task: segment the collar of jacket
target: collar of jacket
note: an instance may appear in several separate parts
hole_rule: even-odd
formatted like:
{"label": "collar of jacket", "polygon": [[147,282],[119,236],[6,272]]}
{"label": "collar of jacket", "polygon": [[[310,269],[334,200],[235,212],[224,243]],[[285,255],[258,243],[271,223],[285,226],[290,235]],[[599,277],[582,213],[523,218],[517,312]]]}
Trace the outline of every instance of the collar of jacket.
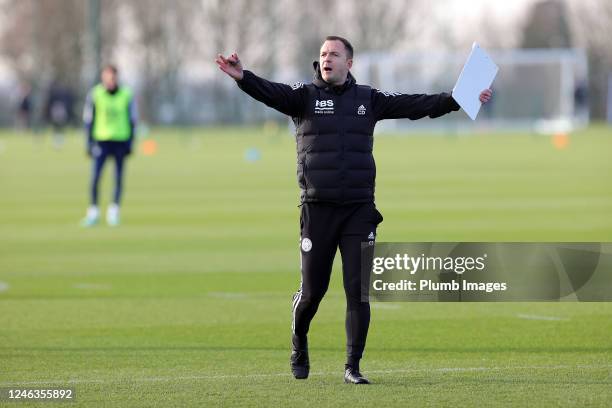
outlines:
{"label": "collar of jacket", "polygon": [[356,83],[355,79],[349,71],[346,80],[344,84],[339,86],[334,86],[324,81],[321,73],[320,66],[318,60],[313,62],[314,73],[314,77],[312,82],[316,87],[331,91],[337,94],[342,94],[348,89]]}

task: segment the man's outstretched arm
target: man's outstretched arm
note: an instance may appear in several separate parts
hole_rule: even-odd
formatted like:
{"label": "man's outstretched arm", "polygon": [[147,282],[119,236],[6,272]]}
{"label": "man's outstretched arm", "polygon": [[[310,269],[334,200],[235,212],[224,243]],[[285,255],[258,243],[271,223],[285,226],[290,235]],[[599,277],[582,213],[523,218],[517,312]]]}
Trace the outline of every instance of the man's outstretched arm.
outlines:
{"label": "man's outstretched arm", "polygon": [[91,90],[87,95],[84,107],[83,114],[83,121],[85,130],[86,140],[86,154],[90,157],[92,154],[92,150],[95,143],[93,137],[93,131],[95,116],[95,106]]}
{"label": "man's outstretched arm", "polygon": [[[407,118],[413,120],[420,119],[427,116],[431,118],[436,118],[451,112],[461,109],[450,93],[443,93],[430,95],[424,94],[410,94],[390,93],[373,90],[373,107],[377,120]],[[484,103],[488,102],[492,96],[492,91],[486,88],[480,95],[480,101]]]}
{"label": "man's outstretched arm", "polygon": [[131,154],[132,152],[134,141],[136,135],[136,131],[138,119],[138,112],[135,98],[133,96],[129,103],[128,108],[130,131],[129,137],[127,141],[127,155]]}
{"label": "man's outstretched arm", "polygon": [[248,70],[244,70],[237,54],[235,53],[226,58],[219,54],[215,60],[220,69],[236,81],[240,89],[241,89],[255,99],[284,114],[291,116],[299,116],[302,112],[305,102],[305,94],[302,84],[297,84],[293,86],[269,81],[258,76]]}

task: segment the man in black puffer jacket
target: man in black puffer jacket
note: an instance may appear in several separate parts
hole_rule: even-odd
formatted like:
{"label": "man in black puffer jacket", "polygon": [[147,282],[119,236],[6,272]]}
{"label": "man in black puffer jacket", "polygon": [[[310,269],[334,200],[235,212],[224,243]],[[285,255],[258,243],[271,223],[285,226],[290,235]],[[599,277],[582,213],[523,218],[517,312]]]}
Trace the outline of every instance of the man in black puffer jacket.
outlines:
{"label": "man in black puffer jacket", "polygon": [[[311,84],[296,83],[292,86],[268,81],[244,69],[236,53],[226,58],[219,54],[216,61],[220,69],[234,79],[242,90],[257,100],[291,117],[296,125],[297,159],[297,173],[301,194],[301,283],[299,291],[293,297],[292,345],[291,366],[295,378],[307,378],[309,371],[307,335],[310,324],[328,287],[334,258],[338,247],[342,256],[344,286],[347,300],[346,321],[347,351],[344,379],[346,383],[367,384],[368,380],[360,374],[359,365],[365,345],[370,319],[370,304],[361,300],[361,242],[374,243],[377,225],[383,220],[374,203],[376,169],[373,154],[373,133],[376,122],[385,119],[406,118],[414,120],[428,116],[434,118],[459,110],[459,106],[449,93],[442,93],[433,95],[389,93],[358,84],[349,71],[352,65],[353,47],[346,39],[329,35],[322,44],[319,62],[314,63],[315,76]],[[491,90],[481,92],[480,101],[487,102],[491,97]]]}

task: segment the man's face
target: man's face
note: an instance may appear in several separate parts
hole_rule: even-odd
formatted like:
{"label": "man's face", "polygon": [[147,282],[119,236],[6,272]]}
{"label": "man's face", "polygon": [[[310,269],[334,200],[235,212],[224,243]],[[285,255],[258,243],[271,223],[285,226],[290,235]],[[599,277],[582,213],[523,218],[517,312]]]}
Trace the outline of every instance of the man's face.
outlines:
{"label": "man's face", "polygon": [[101,78],[102,82],[104,86],[107,90],[112,90],[116,88],[117,86],[117,74],[111,69],[106,69],[102,71]]}
{"label": "man's face", "polygon": [[346,81],[347,75],[352,65],[352,58],[348,57],[347,51],[343,43],[338,40],[328,40],[323,43],[320,52],[320,65],[322,76],[324,81],[333,85],[342,85]]}

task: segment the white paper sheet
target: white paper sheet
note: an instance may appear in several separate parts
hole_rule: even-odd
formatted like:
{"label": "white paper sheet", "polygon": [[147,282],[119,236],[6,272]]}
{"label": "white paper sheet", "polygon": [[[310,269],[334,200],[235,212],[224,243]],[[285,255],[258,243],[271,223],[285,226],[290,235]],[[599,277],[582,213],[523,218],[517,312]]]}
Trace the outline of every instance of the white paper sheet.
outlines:
{"label": "white paper sheet", "polygon": [[479,99],[480,93],[484,90],[490,87],[499,69],[499,68],[478,44],[474,42],[472,50],[452,91],[452,96],[473,121],[475,120],[482,104]]}

